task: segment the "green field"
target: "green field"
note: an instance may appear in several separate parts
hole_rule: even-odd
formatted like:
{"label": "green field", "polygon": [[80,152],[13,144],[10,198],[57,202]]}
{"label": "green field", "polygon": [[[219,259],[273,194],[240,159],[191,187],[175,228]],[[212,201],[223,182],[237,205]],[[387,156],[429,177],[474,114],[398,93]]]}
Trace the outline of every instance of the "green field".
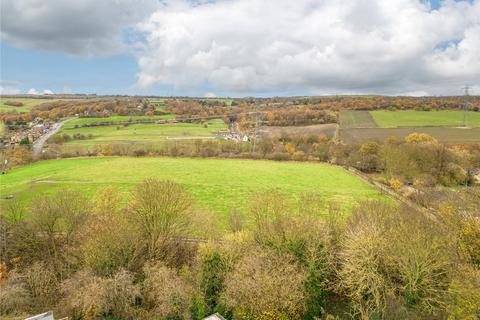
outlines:
{"label": "green field", "polygon": [[[369,112],[378,126],[382,128],[411,127],[423,127],[427,126],[446,127],[456,127],[463,126],[463,111],[446,110],[438,111],[392,111],[379,110]],[[480,112],[468,112],[468,126],[475,127],[480,127]]]}
{"label": "green field", "polygon": [[[76,128],[72,127],[72,123],[68,123],[68,126],[62,129],[58,134],[60,135],[67,134],[69,135],[82,134],[86,136],[92,134],[93,138],[82,140],[71,139],[67,144],[92,145],[126,141],[133,142],[157,142],[166,140],[167,138],[190,137],[212,137],[214,133],[223,130],[227,128],[223,120],[218,119],[210,120],[205,123],[179,123],[157,124],[139,124],[121,125],[86,127]],[[84,119],[75,119],[79,121]],[[76,124],[73,121],[73,126]]]}
{"label": "green field", "polygon": [[325,201],[336,200],[346,208],[353,206],[356,201],[364,199],[385,199],[383,195],[366,182],[348,172],[342,168],[320,163],[280,162],[249,160],[231,160],[176,158],[152,158],[106,157],[104,158],[78,158],[42,161],[10,170],[6,175],[1,176],[0,197],[12,194],[21,201],[27,203],[37,196],[49,194],[68,188],[80,191],[89,196],[94,195],[95,191],[103,187],[112,186],[125,193],[125,199],[128,199],[128,192],[136,184],[147,178],[171,179],[183,185],[193,196],[196,202],[196,207],[210,210],[216,213],[223,221],[232,208],[244,209],[248,198],[255,193],[275,189],[292,198],[303,193],[314,193],[320,195]]}
{"label": "green field", "polygon": [[90,124],[95,124],[107,122],[126,122],[144,120],[172,119],[176,117],[170,113],[166,115],[150,116],[118,116],[102,117],[80,118],[76,118],[71,120],[64,125],[64,128],[67,129],[73,128],[76,126],[80,126]]}
{"label": "green field", "polygon": [[159,110],[164,112],[168,111],[166,109],[165,101],[163,100],[151,100],[153,101],[149,101],[149,104],[155,108],[157,110]]}
{"label": "green field", "polygon": [[[7,98],[1,97],[0,100],[0,112],[11,112],[15,111],[20,112],[28,112],[35,106],[44,103],[56,101],[59,99],[44,99],[22,98]],[[4,103],[8,101],[22,102],[25,105],[18,107],[6,105]]]}

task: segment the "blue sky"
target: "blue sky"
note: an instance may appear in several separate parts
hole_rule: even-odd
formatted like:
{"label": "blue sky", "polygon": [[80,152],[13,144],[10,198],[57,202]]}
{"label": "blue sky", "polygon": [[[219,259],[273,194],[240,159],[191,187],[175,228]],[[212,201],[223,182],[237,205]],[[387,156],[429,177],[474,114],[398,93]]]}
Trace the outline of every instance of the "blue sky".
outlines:
{"label": "blue sky", "polygon": [[48,89],[57,92],[95,93],[106,94],[131,94],[136,91],[132,88],[135,84],[135,76],[137,68],[135,59],[132,55],[126,54],[115,55],[107,58],[87,58],[70,56],[66,54],[32,49],[25,49],[17,48],[2,41],[1,46],[1,80],[18,81],[21,92],[25,92],[32,88],[42,91]]}
{"label": "blue sky", "polygon": [[[111,21],[96,21],[94,17],[86,21],[74,21],[78,13],[72,12],[72,30],[65,30],[73,40],[66,41],[62,31],[68,11],[61,18],[53,8],[56,2],[62,2],[66,9],[62,13],[69,9],[67,0],[40,0],[53,7],[49,14],[32,24],[47,25],[45,29],[25,26],[25,30],[18,31],[19,27],[11,20],[2,23],[2,35],[0,43],[0,83],[4,93],[13,92],[24,93],[33,88],[40,92],[47,89],[56,92],[111,94],[172,95],[184,95],[201,96],[208,94],[227,96],[256,96],[351,93],[371,93],[402,94],[415,93],[436,94],[435,83],[431,80],[445,74],[443,86],[472,81],[479,74],[446,74],[442,69],[412,75],[413,70],[401,75],[392,75],[405,69],[390,62],[381,69],[373,70],[375,76],[360,85],[355,85],[356,73],[365,74],[365,65],[353,64],[348,73],[342,74],[343,69],[322,71],[329,68],[330,63],[322,61],[318,70],[302,70],[303,62],[294,60],[287,65],[276,66],[279,61],[305,56],[313,49],[324,46],[314,57],[323,56],[336,43],[328,44],[329,38],[318,40],[314,37],[297,49],[290,47],[304,39],[295,39],[288,45],[286,57],[275,57],[276,60],[254,61],[242,54],[228,59],[244,48],[261,52],[272,52],[279,49],[255,43],[255,35],[239,44],[231,41],[228,33],[222,34],[216,25],[201,27],[205,41],[197,48],[181,42],[183,46],[176,47],[165,39],[150,38],[147,43],[139,42],[139,47],[130,47],[123,41],[115,41],[116,37],[123,38],[126,31],[139,23],[146,22],[138,32],[137,36],[154,35],[156,31],[175,32],[178,26],[175,17],[179,12],[187,17],[182,27],[188,30],[188,19],[195,21],[204,16],[206,21],[223,9],[212,4],[201,9],[171,6],[166,10],[156,7],[155,0],[142,0],[150,10],[131,13],[136,18]],[[479,21],[472,18],[473,22],[449,33],[444,38],[432,39],[432,43],[418,50],[418,62],[412,62],[412,57],[405,58],[405,66],[420,63],[432,56],[432,64],[416,68],[428,70],[438,68],[438,61],[448,63],[444,69],[456,69],[448,59],[452,54],[446,52],[443,58],[434,52],[456,46],[464,39],[452,38],[451,34],[466,35],[469,27],[476,32]],[[200,65],[194,65],[191,72],[184,66],[197,59],[199,51],[209,57],[218,57],[217,46],[231,52],[210,69]],[[3,0],[2,5],[2,21],[7,15],[18,17],[18,4],[28,4],[28,0]],[[125,8],[119,8],[119,16],[126,12],[127,16],[139,6],[132,0],[125,0]],[[250,70],[260,70],[270,63],[275,70],[258,78]],[[352,8],[352,14],[360,21],[356,28],[365,26],[362,9]],[[291,38],[272,32],[271,38],[283,44]],[[379,45],[379,52],[385,51],[385,57],[390,56],[393,49],[373,42],[370,46]],[[392,29],[390,25],[381,25],[383,17],[378,17],[379,24],[375,30]],[[91,27],[99,33],[85,34],[91,21],[99,25]],[[443,4],[438,0],[430,0],[432,9],[438,9]],[[241,17],[243,7],[239,3],[233,10]],[[423,30],[417,37],[422,38],[436,30]],[[359,34],[359,42],[377,41]],[[465,63],[470,62],[471,48],[467,48]],[[248,34],[250,25],[246,25],[238,35]],[[85,8],[90,9],[95,2],[85,0]],[[312,0],[302,0],[305,6],[312,6]],[[477,0],[467,2],[480,8]],[[308,30],[311,26],[301,25],[297,28]],[[171,59],[177,62],[174,66],[165,62]],[[332,64],[342,65],[342,61],[333,60]],[[206,44],[213,48],[205,53]],[[464,8],[453,8],[461,14]],[[92,44],[101,49],[90,50]],[[281,77],[297,79],[289,82]],[[238,17],[233,13],[229,19],[233,20]],[[350,67],[352,58],[344,63]],[[158,16],[150,15],[158,9]],[[277,15],[283,15],[285,11],[279,11]],[[360,61],[365,61],[364,57],[358,56]],[[401,10],[405,5],[397,4]],[[260,31],[264,27],[255,25]],[[406,26],[406,32],[413,32]],[[319,9],[318,15],[325,14]],[[384,74],[391,69],[392,74]],[[349,49],[343,48],[341,54]],[[51,21],[52,27],[47,28]]]}

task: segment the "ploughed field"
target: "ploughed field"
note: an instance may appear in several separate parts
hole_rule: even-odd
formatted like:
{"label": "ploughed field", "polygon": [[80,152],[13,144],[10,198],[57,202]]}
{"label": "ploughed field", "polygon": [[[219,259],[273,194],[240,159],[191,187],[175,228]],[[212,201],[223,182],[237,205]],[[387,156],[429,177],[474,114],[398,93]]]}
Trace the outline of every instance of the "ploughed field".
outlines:
{"label": "ploughed field", "polygon": [[[70,139],[64,143],[89,146],[94,145],[128,141],[129,142],[155,142],[179,138],[212,138],[216,132],[228,129],[226,125],[221,119],[215,119],[209,120],[203,123],[164,123],[160,124],[152,123],[147,123],[139,124],[131,121],[170,119],[174,117],[170,115],[148,117],[144,116],[131,117],[127,116],[116,116],[104,118],[84,118],[74,119],[66,123],[65,127],[56,135],[62,136],[66,134],[72,137],[79,135],[83,136],[83,139]],[[99,125],[107,122],[117,123],[110,125]],[[95,123],[96,126],[87,126]]]}
{"label": "ploughed field", "polygon": [[[246,208],[249,198],[256,193],[275,190],[291,198],[293,202],[307,195],[316,196],[316,205],[324,205],[326,209],[330,203],[335,202],[346,212],[359,201],[367,199],[388,199],[369,184],[340,167],[319,163],[281,162],[250,160],[235,160],[188,158],[161,158],[102,157],[98,158],[77,158],[43,161],[10,170],[6,175],[1,176],[0,195],[2,199],[13,193],[16,200],[28,204],[37,196],[52,194],[61,190],[69,189],[76,190],[90,197],[99,189],[111,186],[125,194],[124,200],[128,201],[129,193],[136,184],[147,178],[169,179],[177,182],[184,186],[194,199],[196,208],[207,210],[216,214],[223,224],[231,209],[236,208],[242,210]],[[2,207],[9,200],[1,200]]]}

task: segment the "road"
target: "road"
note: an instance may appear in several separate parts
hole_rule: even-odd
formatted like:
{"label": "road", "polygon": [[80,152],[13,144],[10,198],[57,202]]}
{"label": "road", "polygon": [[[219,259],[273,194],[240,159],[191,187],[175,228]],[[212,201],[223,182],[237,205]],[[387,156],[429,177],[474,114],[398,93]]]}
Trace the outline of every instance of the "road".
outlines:
{"label": "road", "polygon": [[72,119],[68,119],[61,122],[56,123],[54,124],[49,132],[43,135],[38,139],[34,142],[32,151],[34,159],[38,159],[41,155],[42,149],[46,141],[55,134],[60,131],[65,123],[71,120]]}

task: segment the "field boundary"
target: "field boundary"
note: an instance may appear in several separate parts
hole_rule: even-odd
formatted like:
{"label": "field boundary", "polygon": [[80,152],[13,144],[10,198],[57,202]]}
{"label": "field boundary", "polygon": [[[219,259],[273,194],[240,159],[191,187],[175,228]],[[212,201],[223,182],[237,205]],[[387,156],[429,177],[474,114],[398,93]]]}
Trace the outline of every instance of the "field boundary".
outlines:
{"label": "field boundary", "polygon": [[419,211],[424,213],[433,218],[436,218],[435,214],[428,208],[423,207],[415,203],[403,196],[399,194],[390,188],[383,184],[375,180],[369,176],[350,166],[347,170],[358,177],[368,182],[375,187],[380,191],[385,194],[392,197],[406,205]]}

